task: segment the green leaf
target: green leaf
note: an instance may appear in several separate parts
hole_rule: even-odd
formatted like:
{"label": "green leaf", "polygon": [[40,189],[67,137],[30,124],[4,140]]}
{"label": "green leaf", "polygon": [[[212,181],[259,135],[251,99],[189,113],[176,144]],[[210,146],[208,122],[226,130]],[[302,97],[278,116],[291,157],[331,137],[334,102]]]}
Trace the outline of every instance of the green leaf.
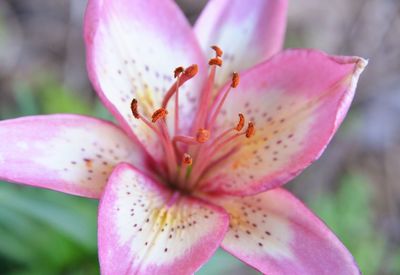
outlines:
{"label": "green leaf", "polygon": [[50,82],[45,84],[40,91],[39,96],[39,100],[42,112],[50,114],[55,113],[73,113],[77,114],[90,115],[92,112],[92,107],[86,99],[78,94],[68,90],[64,87],[53,81],[48,81]]}
{"label": "green leaf", "polygon": [[15,272],[21,272],[38,270],[43,274],[60,274],[62,270],[79,270],[88,265],[93,269],[97,268],[96,220],[97,202],[46,190],[23,187],[1,183],[0,194],[0,255],[8,261],[23,267]]}
{"label": "green leaf", "polygon": [[239,260],[233,256],[219,248],[213,256],[195,275],[214,275],[234,273],[235,274],[249,275],[262,274],[249,267]]}
{"label": "green leaf", "polygon": [[352,174],[344,177],[336,194],[325,195],[318,198],[309,199],[311,208],[321,217],[343,242],[353,255],[364,275],[373,274],[377,273],[384,258],[384,254],[386,246],[386,240],[382,235],[376,234],[376,229],[373,222],[373,210],[371,202],[373,191],[372,186],[367,179],[360,175],[356,174]]}

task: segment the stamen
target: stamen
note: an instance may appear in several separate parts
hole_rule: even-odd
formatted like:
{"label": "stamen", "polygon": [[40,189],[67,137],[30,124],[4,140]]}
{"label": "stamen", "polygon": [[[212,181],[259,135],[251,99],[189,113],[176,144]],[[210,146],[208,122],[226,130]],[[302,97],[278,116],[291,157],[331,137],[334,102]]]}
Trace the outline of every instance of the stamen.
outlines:
{"label": "stamen", "polygon": [[234,88],[235,88],[239,85],[240,79],[239,74],[237,72],[233,72],[232,79],[231,87]]}
{"label": "stamen", "polygon": [[166,120],[164,119],[166,114],[169,113],[164,109],[162,108],[158,110],[155,113],[160,110],[164,110],[165,112],[161,111],[161,116],[158,118],[154,117],[154,113],[153,116],[153,123],[159,119],[160,118],[164,118],[160,120],[159,126],[161,127],[161,131],[163,135],[165,142],[165,151],[167,162],[168,169],[171,176],[174,175],[174,170],[175,172],[178,164],[177,161],[176,153],[172,144],[167,125]]}
{"label": "stamen", "polygon": [[198,66],[197,64],[193,64],[184,70],[182,74],[178,77],[176,81],[166,93],[162,102],[162,108],[166,108],[168,103],[170,99],[174,94],[180,86],[181,86],[188,80],[194,77],[198,72]]}
{"label": "stamen", "polygon": [[[239,75],[238,73],[234,72],[232,75],[231,86],[227,88],[227,89],[224,93],[222,98],[219,102],[217,107],[215,107],[215,105],[217,101],[214,101],[213,106],[212,104],[211,110],[214,110],[214,112],[212,116],[209,120],[208,125],[207,125],[209,129],[213,129],[211,128],[213,127],[217,117],[220,112],[225,101],[228,95],[231,90],[231,88],[236,88],[238,85],[240,80]],[[218,95],[217,98],[219,97]]]}
{"label": "stamen", "polygon": [[[163,116],[157,115],[155,119],[155,114],[160,110],[158,110],[153,114],[153,118],[152,123],[142,115],[138,111],[138,101],[134,98],[131,103],[131,107],[132,113],[135,118],[139,119],[143,122],[156,134],[160,141],[164,149],[165,153],[165,162],[166,160],[169,175],[173,175],[172,174],[174,170],[175,172],[177,163],[175,153],[174,151],[168,135],[165,134],[165,129],[166,125],[165,120],[162,120],[161,127],[161,132],[153,123]],[[165,109],[166,114],[167,113]],[[163,133],[164,130],[164,135]]]}
{"label": "stamen", "polygon": [[[239,120],[238,124],[234,127],[226,130],[216,137],[214,138],[213,139],[212,143],[215,143],[222,140],[223,139],[227,136],[234,131],[238,131],[239,132],[243,129],[245,121],[244,115],[240,113],[239,114]],[[243,132],[242,134],[244,134]]]}
{"label": "stamen", "polygon": [[216,57],[222,57],[223,53],[223,52],[219,46],[215,45],[211,46],[211,48],[215,51],[216,55]]}
{"label": "stamen", "polygon": [[211,65],[216,65],[220,67],[221,67],[223,62],[222,59],[221,59],[218,57],[214,58],[212,58],[210,59],[208,64]]}
{"label": "stamen", "polygon": [[200,128],[197,133],[196,136],[196,140],[200,143],[204,143],[209,140],[210,136],[210,131],[206,130],[208,129]]}
{"label": "stamen", "polygon": [[241,131],[243,128],[245,123],[245,119],[243,114],[241,113],[238,114],[239,118],[239,121],[236,127],[235,128],[236,131]]}
{"label": "stamen", "polygon": [[[232,131],[239,129],[243,129],[245,119],[243,114],[239,113],[239,122],[237,126],[233,128],[229,129],[225,131],[217,137],[213,139],[210,146],[204,150],[200,150],[198,154],[196,159],[201,159],[201,162],[195,162],[192,173],[190,176],[190,181],[189,186],[193,187],[199,179],[205,172],[211,161],[217,153],[221,152],[222,148],[231,143],[238,138],[244,135],[249,138],[255,134],[255,126],[253,122],[249,122],[246,131],[241,132],[231,135]],[[228,155],[223,156],[233,155],[239,148],[233,148]],[[226,157],[217,159],[222,161]]]}
{"label": "stamen", "polygon": [[141,120],[151,129],[161,138],[162,138],[162,136],[161,134],[155,126],[150,123],[150,121],[143,116],[138,112],[138,101],[134,98],[131,103],[131,110],[133,115],[136,119],[140,119]]}
{"label": "stamen", "polygon": [[[211,65],[210,72],[208,78],[207,83],[202,91],[200,99],[199,107],[197,113],[195,122],[193,125],[192,131],[196,131],[198,128],[202,127],[206,127],[206,120],[209,109],[209,102],[211,98],[212,94],[215,77],[216,71],[216,66],[221,66],[223,61],[219,58],[213,58],[215,59],[210,59],[209,64]],[[213,64],[215,62],[218,64]]]}
{"label": "stamen", "polygon": [[255,126],[253,122],[249,122],[248,125],[248,127],[246,131],[246,138],[248,138],[252,137],[255,133]]}
{"label": "stamen", "polygon": [[136,99],[133,99],[131,103],[131,109],[133,116],[137,119],[141,118],[140,117],[140,116],[137,109],[138,107],[138,103]]}
{"label": "stamen", "polygon": [[181,67],[177,67],[174,71],[174,78],[176,78],[180,76],[184,71],[184,68],[180,66]]}
{"label": "stamen", "polygon": [[153,113],[152,118],[152,122],[154,123],[161,118],[165,118],[168,113],[168,112],[165,108],[161,108],[157,110]]}
{"label": "stamen", "polygon": [[196,64],[194,64],[190,66],[184,70],[183,74],[187,79],[187,80],[194,77],[196,74],[197,76],[198,70],[198,65]]}
{"label": "stamen", "polygon": [[[133,117],[141,120],[157,135],[164,150],[165,166],[162,166],[164,175],[169,182],[176,182],[178,188],[190,191],[197,185],[202,177],[217,165],[219,166],[233,155],[237,153],[243,144],[239,139],[249,138],[255,135],[255,125],[250,121],[245,129],[246,120],[244,114],[238,113],[239,121],[224,131],[218,131],[217,135],[211,135],[211,131],[215,129],[214,125],[231,90],[238,87],[240,80],[239,74],[235,72],[232,74],[231,83],[215,94],[215,82],[216,70],[223,65],[222,57],[224,53],[219,46],[214,45],[210,48],[215,52],[215,56],[209,59],[209,72],[207,81],[204,86],[201,94],[195,120],[189,133],[179,133],[179,88],[188,80],[197,75],[199,69],[196,63],[186,68],[179,66],[172,72],[175,80],[171,87],[165,94],[160,108],[154,111],[150,118],[144,117],[140,110],[137,99],[133,99],[130,106]],[[171,110],[175,107],[174,116],[174,130],[172,133],[168,127],[166,118],[168,114],[167,107],[170,100],[175,95],[174,106],[170,106]]]}

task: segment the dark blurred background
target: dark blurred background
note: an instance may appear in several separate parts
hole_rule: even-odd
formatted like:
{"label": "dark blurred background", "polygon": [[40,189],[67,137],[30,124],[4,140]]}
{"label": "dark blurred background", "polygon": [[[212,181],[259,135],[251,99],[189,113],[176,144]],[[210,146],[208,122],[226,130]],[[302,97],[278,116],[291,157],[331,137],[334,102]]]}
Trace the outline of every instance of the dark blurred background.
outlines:
{"label": "dark blurred background", "polygon": [[[400,0],[334,0],[322,2],[318,0],[290,1],[286,47],[299,47],[318,48],[332,54],[355,55],[369,58],[370,63],[361,78],[353,105],[343,125],[320,160],[287,186],[321,216],[354,255],[364,274],[400,274],[400,37]],[[67,112],[85,114],[112,119],[99,102],[88,81],[85,68],[82,35],[82,20],[86,2],[81,0],[1,0],[0,5],[0,120],[26,115]],[[0,183],[0,274],[98,274],[96,235],[96,222],[97,202],[50,191]],[[222,251],[218,251],[211,261],[198,274],[258,274]],[[206,2],[205,0],[180,0],[179,4],[193,23]]]}

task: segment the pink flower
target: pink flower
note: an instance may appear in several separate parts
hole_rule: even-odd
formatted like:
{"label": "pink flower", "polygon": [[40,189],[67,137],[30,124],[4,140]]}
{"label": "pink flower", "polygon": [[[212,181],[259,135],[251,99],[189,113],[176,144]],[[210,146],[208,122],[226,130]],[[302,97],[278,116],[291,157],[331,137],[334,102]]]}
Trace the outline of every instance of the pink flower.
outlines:
{"label": "pink flower", "polygon": [[115,116],[121,127],[98,119],[74,115],[56,115],[29,117],[0,122],[0,139],[13,141],[0,143],[0,178],[7,180],[92,198],[100,198],[98,239],[101,270],[103,274],[191,274],[200,268],[220,246],[251,266],[267,274],[358,274],[358,269],[351,255],[330,230],[298,200],[279,186],[288,182],[319,157],[345,116],[353,97],[358,78],[368,61],[358,57],[330,56],[319,51],[300,49],[280,52],[284,35],[287,0],[255,0],[250,4],[245,1],[211,0],[192,29],[173,1],[145,0],[90,0],[85,17],[85,36],[89,76],[102,101]]}

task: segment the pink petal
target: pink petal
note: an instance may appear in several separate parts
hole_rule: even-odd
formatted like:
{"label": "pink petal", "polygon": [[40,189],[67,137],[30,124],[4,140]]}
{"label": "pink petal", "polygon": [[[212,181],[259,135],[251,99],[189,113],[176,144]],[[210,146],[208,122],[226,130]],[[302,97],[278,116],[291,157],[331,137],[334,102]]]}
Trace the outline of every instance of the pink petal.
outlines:
{"label": "pink petal", "polygon": [[0,179],[12,182],[20,183],[87,197],[98,198],[101,193],[109,175],[116,164],[122,161],[128,162],[143,166],[143,156],[139,147],[135,146],[119,128],[108,122],[93,118],[75,115],[50,115],[46,116],[37,116],[1,121],[0,128]]}
{"label": "pink petal", "polygon": [[196,199],[182,195],[171,190],[126,164],[121,164],[114,171],[102,197],[99,210],[99,253],[102,274],[193,274],[213,254],[220,244],[227,230],[229,218],[223,209]]}
{"label": "pink petal", "polygon": [[233,146],[239,146],[239,151],[225,162],[223,166],[216,167],[208,176],[203,184],[203,190],[233,194],[255,194],[281,185],[287,182],[297,175],[320,156],[343,119],[352,101],[359,76],[368,62],[360,57],[349,57],[329,56],[321,52],[312,50],[290,50],[276,56],[269,61],[250,70],[242,75],[239,87],[230,94],[225,104],[214,134],[237,124],[237,112],[244,112],[246,119],[254,122],[256,126],[256,133],[253,137],[248,139],[244,137],[237,139],[237,143],[225,147],[226,151],[231,150]]}
{"label": "pink petal", "polygon": [[213,199],[226,209],[231,217],[230,228],[222,244],[223,248],[251,266],[266,274],[300,274],[318,275],[329,274],[360,274],[352,256],[336,237],[305,205],[284,189],[274,189],[264,193],[249,197],[217,197]]}
{"label": "pink petal", "polygon": [[[200,68],[199,74],[193,79],[187,82],[181,90],[180,104],[181,108],[181,129],[187,129],[192,119],[199,89],[204,77],[205,69],[205,60],[189,24],[174,2],[170,1],[146,0],[147,1],[133,0],[110,1],[90,0],[87,9],[85,17],[85,38],[87,53],[87,63],[89,76],[97,92],[107,107],[116,117],[127,132],[132,133],[132,129],[138,138],[155,158],[160,155],[160,143],[144,123],[133,118],[130,107],[131,99],[136,98],[139,103],[139,111],[149,118],[156,109],[161,107],[163,97],[174,81],[173,76],[174,69],[179,66],[186,67],[194,63],[199,64]],[[169,111],[169,116],[173,119],[174,113],[172,107]],[[168,106],[174,106],[173,101]]]}
{"label": "pink petal", "polygon": [[223,59],[224,60],[223,69],[219,72],[217,82],[219,86],[226,82],[233,71],[241,71],[249,68],[261,62],[266,60],[282,49],[286,25],[287,0],[254,0],[250,2],[239,0],[215,0],[209,1],[195,25],[195,31],[198,38],[205,53],[211,56],[212,52],[209,47],[215,44],[221,47],[224,52]]}

